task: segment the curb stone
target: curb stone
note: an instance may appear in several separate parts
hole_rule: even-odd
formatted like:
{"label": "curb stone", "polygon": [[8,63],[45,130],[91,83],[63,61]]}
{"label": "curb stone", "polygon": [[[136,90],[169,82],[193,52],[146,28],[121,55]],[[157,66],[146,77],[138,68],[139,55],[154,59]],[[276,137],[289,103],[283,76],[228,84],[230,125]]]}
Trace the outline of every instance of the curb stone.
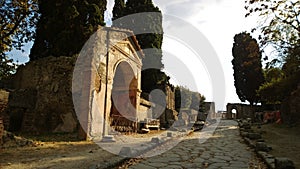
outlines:
{"label": "curb stone", "polygon": [[[275,157],[267,152],[273,149],[271,148],[273,147],[268,146],[264,141],[259,133],[252,133],[252,137],[250,136],[252,138],[249,138],[249,132],[253,132],[249,130],[251,130],[251,126],[247,121],[245,125],[243,120],[237,120],[240,131],[240,134],[241,136],[244,140],[251,148],[255,150],[256,154],[263,160],[270,169],[295,169],[293,161],[287,158],[281,158]],[[259,134],[260,136],[260,137],[258,136]]]}

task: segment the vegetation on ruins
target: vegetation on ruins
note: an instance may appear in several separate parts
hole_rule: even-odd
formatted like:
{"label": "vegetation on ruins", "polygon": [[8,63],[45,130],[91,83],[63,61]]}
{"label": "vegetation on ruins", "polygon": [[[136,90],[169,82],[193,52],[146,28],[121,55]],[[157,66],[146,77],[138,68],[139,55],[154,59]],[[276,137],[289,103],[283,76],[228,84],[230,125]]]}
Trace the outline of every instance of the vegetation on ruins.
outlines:
{"label": "vegetation on ruins", "polygon": [[[16,0],[14,1],[9,0],[5,1],[1,1],[0,12],[1,17],[0,34],[0,60],[0,79],[8,76],[15,71],[16,66],[11,60],[7,58],[6,53],[14,49],[21,50],[23,44],[34,40],[34,43],[29,56],[31,61],[50,56],[72,56],[80,51],[85,42],[98,27],[100,25],[104,26],[104,12],[106,9],[107,0],[84,0],[80,1],[74,0],[66,0],[62,1],[58,0],[47,1],[29,0]],[[153,33],[140,34],[136,35],[141,48],[146,50],[151,48],[151,52],[145,52],[145,57],[143,60],[142,85],[142,90],[147,93],[151,92],[154,89],[161,89],[166,85],[170,85],[169,78],[162,70],[164,66],[162,62],[162,53],[161,49],[163,40],[162,15],[160,9],[153,4],[152,0],[126,0],[115,0],[115,5],[113,9],[113,21],[125,16],[137,13],[148,12],[154,12],[155,14],[147,14],[142,23],[137,23],[133,20],[124,23],[120,22],[113,22],[113,26],[127,29],[132,27],[137,24],[138,29]],[[197,110],[204,111],[205,107],[204,105],[205,97],[197,92],[193,92],[185,88],[181,87],[182,91],[178,96],[183,95],[186,100],[179,99],[179,106],[183,102],[185,108],[192,108]]]}
{"label": "vegetation on ruins", "polygon": [[175,110],[179,112],[181,108],[186,109],[192,109],[196,110],[200,112],[204,112],[205,110],[205,100],[206,98],[198,92],[194,92],[190,90],[186,87],[181,86],[177,86],[176,88],[175,86]]}
{"label": "vegetation on ruins", "polygon": [[[263,102],[271,104],[280,103],[286,99],[293,91],[297,89],[297,87],[300,82],[300,69],[299,67],[300,63],[299,50],[297,55],[292,53],[291,54],[287,56],[286,61],[281,68],[275,67],[268,68],[267,67],[265,76],[268,80],[259,88],[258,92]],[[277,76],[274,77],[274,72],[275,71]]]}
{"label": "vegetation on ruins", "polygon": [[79,1],[75,0],[53,0],[51,1],[39,1],[38,4],[40,16],[36,29],[36,35],[34,43],[29,56],[31,60],[35,60],[39,58],[50,56],[71,56],[75,54],[80,52],[81,48],[91,35],[95,32],[99,25],[105,25],[104,20],[104,12],[106,9],[106,0],[83,0]]}
{"label": "vegetation on ruins", "polygon": [[252,105],[258,102],[259,98],[256,91],[258,90],[260,85],[264,82],[264,78],[262,69],[261,58],[261,53],[257,41],[253,38],[252,38],[250,34],[245,32],[243,32],[234,36],[234,42],[232,50],[233,58],[232,63],[234,71],[234,84],[236,88],[236,92],[240,100],[243,102],[247,100]]}
{"label": "vegetation on ruins", "polygon": [[22,49],[23,44],[33,40],[35,32],[34,28],[36,24],[38,18],[37,5],[37,0],[7,0],[3,1],[0,1],[0,61],[0,79],[7,77],[16,70],[16,66],[11,59],[8,59],[7,52],[11,51],[14,48],[19,50]]}

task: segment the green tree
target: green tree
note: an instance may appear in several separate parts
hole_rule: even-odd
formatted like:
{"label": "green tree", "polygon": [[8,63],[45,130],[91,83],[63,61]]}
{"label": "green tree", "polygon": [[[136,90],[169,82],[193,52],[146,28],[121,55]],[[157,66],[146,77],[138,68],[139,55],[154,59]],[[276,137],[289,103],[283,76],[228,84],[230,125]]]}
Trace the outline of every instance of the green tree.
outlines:
{"label": "green tree", "polygon": [[200,94],[199,92],[195,92],[190,90],[186,87],[182,86],[176,86],[175,89],[175,107],[176,111],[180,112],[180,109],[192,109],[196,110],[200,112],[205,112],[205,100],[206,100],[205,96]]}
{"label": "green tree", "polygon": [[[163,68],[162,59],[162,53],[161,48],[163,39],[162,16],[161,12],[158,7],[154,6],[152,0],[127,0],[127,1],[124,7],[124,1],[120,0],[116,0],[115,5],[113,11],[113,26],[129,29],[133,29],[134,33],[141,32],[145,30],[153,33],[141,34],[137,34],[136,37],[142,49],[151,49],[151,52],[145,52],[145,57],[143,60],[142,83],[142,90],[145,92],[149,92],[157,88],[161,85],[161,82],[168,78],[166,74],[160,70]],[[128,15],[135,14],[138,13],[144,13],[142,20],[136,21],[137,18],[133,17],[125,21],[119,18],[121,18]],[[146,14],[143,12],[155,12],[155,14],[152,13]]]}
{"label": "green tree", "polygon": [[204,95],[201,95],[200,102],[199,112],[203,112],[203,114],[206,110],[206,108],[205,103],[206,99]]}
{"label": "green tree", "polygon": [[300,46],[295,46],[297,47],[289,48],[289,49],[285,58],[285,62],[282,67],[283,73],[284,71],[285,76],[292,76],[296,74],[299,74],[300,70]]}
{"label": "green tree", "polygon": [[191,103],[190,108],[198,111],[200,107],[201,95],[200,93],[196,92],[191,92],[192,94],[192,99]]}
{"label": "green tree", "polygon": [[232,63],[234,71],[234,78],[235,82],[234,83],[236,88],[236,92],[240,100],[243,102],[247,100],[251,104],[259,102],[258,97],[256,92],[259,88],[259,87],[264,81],[262,69],[261,58],[261,53],[258,45],[256,40],[249,35],[251,34],[244,32],[234,35],[234,42],[232,50],[233,58]]}
{"label": "green tree", "polygon": [[274,104],[282,103],[287,97],[289,97],[292,92],[297,89],[297,87],[300,82],[300,54],[299,50],[300,48],[296,49],[292,49],[289,51],[284,64],[282,68],[271,68],[267,70],[266,71],[265,76],[266,82],[259,88],[258,92],[261,98],[265,103]]}
{"label": "green tree", "polygon": [[[115,4],[113,8],[113,16],[112,20],[115,20],[120,18],[124,16],[125,14],[124,15],[125,9],[125,4],[124,0],[115,0]],[[122,25],[113,25],[117,27],[122,27]]]}
{"label": "green tree", "polygon": [[181,95],[180,88],[181,87],[177,86],[175,88],[175,110],[179,112],[181,107]]}
{"label": "green tree", "polygon": [[205,112],[205,101],[206,99],[204,95],[202,95],[198,92],[191,92],[192,98],[192,99],[191,103],[190,108],[196,110],[200,112]]}
{"label": "green tree", "polygon": [[8,76],[15,71],[16,65],[12,61],[12,60],[7,57],[6,53],[14,49],[21,50],[24,43],[26,43],[32,40],[34,36],[35,30],[35,26],[38,18],[37,5],[37,0],[6,0],[4,1],[0,1],[0,61],[0,79]]}
{"label": "green tree", "polygon": [[276,67],[272,67],[264,70],[264,75],[265,81],[266,83],[274,81],[279,80],[282,78],[283,78],[284,74],[282,70],[280,68]]}
{"label": "green tree", "polygon": [[[115,5],[113,11],[113,21],[128,15],[149,12],[149,15],[143,15],[143,23],[136,23],[135,21],[136,17],[133,17],[128,20],[124,21],[124,23],[120,24],[124,20],[120,20],[117,22],[113,22],[114,26],[128,29],[133,28],[135,29],[132,31],[146,30],[154,33],[146,34],[142,34],[136,35],[140,45],[144,49],[150,48],[154,48],[161,49],[163,39],[162,17],[161,12],[157,6],[156,8],[151,0],[128,0],[124,6],[124,1],[120,0],[116,0]],[[156,58],[151,60],[157,60],[161,63],[154,66],[163,69],[163,65],[161,61],[162,54]],[[155,15],[151,14],[151,12],[155,12]],[[149,60],[154,57],[153,55]]]}
{"label": "green tree", "polygon": [[300,12],[300,1],[290,0],[271,0],[273,1],[267,0],[246,0],[245,8],[248,12],[246,15],[246,17],[250,16],[255,13],[260,16],[261,23],[253,30],[257,30],[262,33],[259,37],[262,48],[268,45],[271,45],[275,47],[279,53],[283,54],[287,52],[288,48],[292,47],[299,46],[300,26],[299,14]]}
{"label": "green tree", "polygon": [[192,91],[191,91],[186,87],[181,86],[177,86],[175,89],[175,108],[179,113],[180,109],[189,109],[191,107],[192,101]]}
{"label": "green tree", "polygon": [[281,78],[272,78],[273,74],[268,74],[265,79],[268,79],[260,89],[259,92],[263,99],[268,102],[280,102],[290,95],[291,92],[297,88],[297,83],[299,83],[299,77],[300,59],[299,55],[300,51],[300,22],[299,18],[300,8],[300,1],[288,0],[271,0],[273,1],[265,0],[256,1],[254,0],[247,0],[245,6],[247,12],[246,17],[250,16],[253,14],[259,14],[261,22],[254,30],[258,30],[262,33],[259,37],[261,45],[263,48],[270,45],[274,46],[276,50],[279,55],[273,60],[268,63],[281,62],[282,67],[280,69],[282,76]]}
{"label": "green tree", "polygon": [[0,59],[0,80],[7,78],[11,75],[16,71],[17,66],[15,63],[14,64],[12,59],[8,59],[5,55],[4,57],[0,57],[1,61]]}
{"label": "green tree", "polygon": [[104,12],[106,9],[106,0],[83,0],[79,1],[75,0],[56,0],[46,1],[40,0],[38,4],[41,16],[38,22],[36,32],[36,37],[30,55],[30,59],[33,60],[43,57],[46,57],[51,55],[56,57],[63,56],[71,56],[79,52],[84,44],[88,39],[97,29],[99,25],[105,25],[104,20]]}
{"label": "green tree", "polygon": [[272,68],[265,69],[264,72],[265,82],[259,87],[258,94],[262,103],[267,104],[276,104],[281,103],[282,98],[282,94],[280,94],[281,87],[280,82],[284,76],[284,75],[283,71],[279,68],[275,67],[276,68],[270,67]]}

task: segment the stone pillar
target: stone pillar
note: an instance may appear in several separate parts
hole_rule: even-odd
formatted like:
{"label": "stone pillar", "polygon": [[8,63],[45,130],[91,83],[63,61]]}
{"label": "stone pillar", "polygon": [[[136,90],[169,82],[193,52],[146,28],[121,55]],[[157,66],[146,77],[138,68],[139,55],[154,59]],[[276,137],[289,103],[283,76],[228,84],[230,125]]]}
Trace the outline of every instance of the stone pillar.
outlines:
{"label": "stone pillar", "polygon": [[80,101],[79,113],[77,115],[80,122],[80,126],[81,126],[79,130],[79,138],[82,138],[89,139],[89,132],[90,120],[89,122],[90,104],[91,100],[90,98],[92,94],[91,91],[91,70],[87,70],[83,72],[82,77],[83,79],[82,84],[83,82],[82,87]]}
{"label": "stone pillar", "polygon": [[106,92],[105,100],[103,100],[107,103],[105,103],[106,107],[105,105],[104,110],[105,115],[104,118],[105,118],[104,121],[104,127],[103,125],[104,129],[103,134],[105,136],[109,135],[110,121],[110,114],[112,103],[111,103],[112,87],[113,89],[112,83],[112,79],[108,79],[108,82],[106,84],[106,89],[108,89],[104,92]]}
{"label": "stone pillar", "polygon": [[229,104],[227,104],[226,109],[227,109],[226,113],[226,117],[227,119],[231,119],[232,117],[232,111],[231,113],[232,109],[232,106]]}

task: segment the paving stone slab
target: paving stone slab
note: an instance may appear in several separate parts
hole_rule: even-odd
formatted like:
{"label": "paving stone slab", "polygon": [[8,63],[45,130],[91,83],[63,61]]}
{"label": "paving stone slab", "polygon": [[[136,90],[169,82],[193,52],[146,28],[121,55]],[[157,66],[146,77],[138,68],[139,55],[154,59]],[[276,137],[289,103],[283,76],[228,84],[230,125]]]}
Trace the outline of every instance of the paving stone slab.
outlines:
{"label": "paving stone slab", "polygon": [[[214,134],[217,137],[212,137],[200,144],[198,135],[186,137],[182,142],[177,145],[172,149],[159,156],[145,159],[145,163],[143,165],[150,167],[161,168],[203,168],[208,167],[208,168],[241,169],[248,169],[250,160],[254,158],[255,154],[242,140],[241,142],[241,137],[237,128],[233,128],[238,124],[236,122],[229,120],[227,121],[221,121],[221,123],[217,129]],[[226,129],[230,127],[230,130]],[[139,164],[133,165],[135,166]]]}
{"label": "paving stone slab", "polygon": [[139,163],[133,166],[128,167],[131,169],[156,169],[156,168],[151,166],[145,165],[141,163]]}
{"label": "paving stone slab", "polygon": [[156,163],[147,162],[149,163],[145,163],[146,165],[158,168],[166,167],[168,164],[166,163],[161,163],[163,162],[159,163],[155,162]]}

